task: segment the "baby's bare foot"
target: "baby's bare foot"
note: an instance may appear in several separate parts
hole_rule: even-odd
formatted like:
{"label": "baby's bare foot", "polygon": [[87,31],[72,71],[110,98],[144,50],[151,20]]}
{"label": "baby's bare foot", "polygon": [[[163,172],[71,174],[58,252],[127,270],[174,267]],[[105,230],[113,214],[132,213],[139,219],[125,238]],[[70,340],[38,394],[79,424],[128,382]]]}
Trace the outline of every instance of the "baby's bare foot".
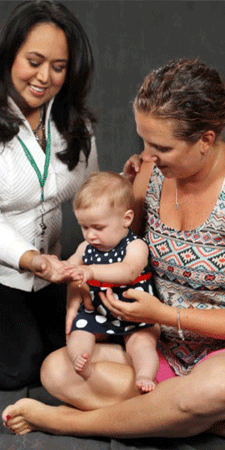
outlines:
{"label": "baby's bare foot", "polygon": [[75,371],[85,379],[89,378],[90,376],[90,364],[87,364],[89,360],[89,355],[86,353],[85,353],[78,355],[75,359],[74,363],[74,367]]}
{"label": "baby's bare foot", "polygon": [[155,389],[156,385],[151,379],[145,378],[138,378],[136,381],[136,386],[141,392],[142,393],[146,393],[151,391]]}
{"label": "baby's bare foot", "polygon": [[76,372],[80,372],[83,371],[84,368],[87,363],[88,359],[89,359],[89,355],[86,353],[85,353],[78,355],[75,359],[74,363],[74,367]]}

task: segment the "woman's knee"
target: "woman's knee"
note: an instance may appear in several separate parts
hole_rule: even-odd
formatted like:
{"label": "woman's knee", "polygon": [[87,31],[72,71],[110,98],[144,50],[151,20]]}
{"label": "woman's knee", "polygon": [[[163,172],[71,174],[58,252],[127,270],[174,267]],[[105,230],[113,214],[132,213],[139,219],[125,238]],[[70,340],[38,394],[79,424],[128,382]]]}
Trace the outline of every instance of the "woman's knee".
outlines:
{"label": "woman's knee", "polygon": [[53,390],[58,389],[61,384],[65,383],[66,376],[65,369],[66,371],[66,366],[63,355],[63,349],[60,349],[53,352],[46,357],[42,364],[40,374],[41,382],[44,387],[50,392],[55,391]]}
{"label": "woman's knee", "polygon": [[219,360],[214,364],[202,364],[202,367],[196,367],[191,374],[187,376],[187,382],[184,386],[184,394],[180,405],[182,410],[186,412],[195,415],[216,414],[225,410],[225,358]]}

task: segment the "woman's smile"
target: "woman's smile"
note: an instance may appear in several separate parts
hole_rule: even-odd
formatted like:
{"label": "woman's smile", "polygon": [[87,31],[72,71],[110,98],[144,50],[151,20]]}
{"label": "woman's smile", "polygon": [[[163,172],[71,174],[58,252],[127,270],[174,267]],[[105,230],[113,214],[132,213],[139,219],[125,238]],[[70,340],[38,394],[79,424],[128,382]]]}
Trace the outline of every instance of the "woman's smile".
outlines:
{"label": "woman's smile", "polygon": [[45,94],[46,90],[46,88],[35,86],[31,84],[29,84],[30,89],[34,95],[36,95],[41,96]]}
{"label": "woman's smile", "polygon": [[66,77],[68,60],[68,47],[66,37],[64,32],[54,24],[47,23],[43,23],[34,27],[29,34],[27,39],[20,48],[15,58],[11,71],[11,77],[13,85],[16,90],[30,108],[39,108],[42,104],[47,102],[59,92],[63,85]]}

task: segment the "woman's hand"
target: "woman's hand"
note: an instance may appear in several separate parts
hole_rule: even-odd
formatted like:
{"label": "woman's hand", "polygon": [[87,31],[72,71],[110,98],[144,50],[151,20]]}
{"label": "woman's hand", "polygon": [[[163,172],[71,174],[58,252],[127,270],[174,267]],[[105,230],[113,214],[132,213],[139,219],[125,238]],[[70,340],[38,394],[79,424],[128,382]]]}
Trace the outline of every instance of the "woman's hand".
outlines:
{"label": "woman's hand", "polygon": [[147,152],[143,151],[140,155],[136,154],[132,155],[126,162],[123,168],[123,176],[127,178],[133,183],[137,173],[139,173],[142,162],[150,162],[152,161],[151,157]]}
{"label": "woman's hand", "polygon": [[128,321],[138,322],[153,323],[163,323],[163,318],[165,318],[166,310],[169,307],[160,302],[160,300],[153,296],[145,292],[134,289],[130,289],[123,294],[124,298],[136,300],[131,303],[124,301],[118,300],[115,298],[111,289],[107,289],[106,295],[102,293],[99,294],[102,301],[115,317],[119,317],[123,320]]}
{"label": "woman's hand", "polygon": [[123,176],[127,178],[133,183],[134,180],[138,172],[139,172],[142,161],[141,157],[137,154],[134,154],[127,160],[123,168]]}
{"label": "woman's hand", "polygon": [[36,251],[26,251],[22,256],[20,260],[20,268],[24,270],[28,270],[32,272],[36,276],[47,281],[56,283],[60,283],[67,282],[71,280],[71,274],[69,270],[65,268],[69,265],[65,262],[59,260],[57,256],[54,255],[42,254]]}
{"label": "woman's hand", "polygon": [[65,328],[66,340],[67,341],[70,334],[73,321],[77,314],[78,309],[81,303],[83,303],[85,309],[90,311],[94,310],[91,299],[89,288],[86,284],[82,285],[82,288],[79,288],[76,282],[73,282],[68,285],[67,298],[66,324]]}
{"label": "woman's hand", "polygon": [[56,283],[60,283],[67,282],[71,280],[71,275],[69,269],[65,270],[67,266],[66,262],[60,261],[57,256],[53,255],[41,254],[43,255],[38,255],[33,258],[31,262],[31,271],[38,277],[51,282]]}

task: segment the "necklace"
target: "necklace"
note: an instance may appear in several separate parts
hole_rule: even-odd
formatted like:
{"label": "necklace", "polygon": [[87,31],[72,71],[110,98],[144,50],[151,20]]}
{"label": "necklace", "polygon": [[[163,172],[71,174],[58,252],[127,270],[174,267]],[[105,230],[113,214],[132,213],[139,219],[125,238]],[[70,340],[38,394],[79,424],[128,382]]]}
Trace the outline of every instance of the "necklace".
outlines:
{"label": "necklace", "polygon": [[[177,210],[179,209],[181,205],[180,204],[178,200],[178,194],[177,185],[176,183],[175,190],[175,200],[174,209]],[[219,161],[220,157],[220,152],[210,172],[210,174],[212,174],[216,167]],[[207,178],[206,181],[204,184],[204,185],[207,184]],[[186,203],[185,201],[184,203]]]}
{"label": "necklace", "polygon": [[178,198],[177,185],[175,188],[175,205],[174,206],[175,210],[178,210],[180,206],[179,201],[178,203]]}
{"label": "necklace", "polygon": [[[42,148],[43,149],[45,149],[46,144],[45,131],[44,117],[45,115],[45,105],[42,105],[41,110],[41,112],[39,122],[36,128],[32,130],[37,141]],[[42,139],[40,136],[40,131],[42,131]]]}

